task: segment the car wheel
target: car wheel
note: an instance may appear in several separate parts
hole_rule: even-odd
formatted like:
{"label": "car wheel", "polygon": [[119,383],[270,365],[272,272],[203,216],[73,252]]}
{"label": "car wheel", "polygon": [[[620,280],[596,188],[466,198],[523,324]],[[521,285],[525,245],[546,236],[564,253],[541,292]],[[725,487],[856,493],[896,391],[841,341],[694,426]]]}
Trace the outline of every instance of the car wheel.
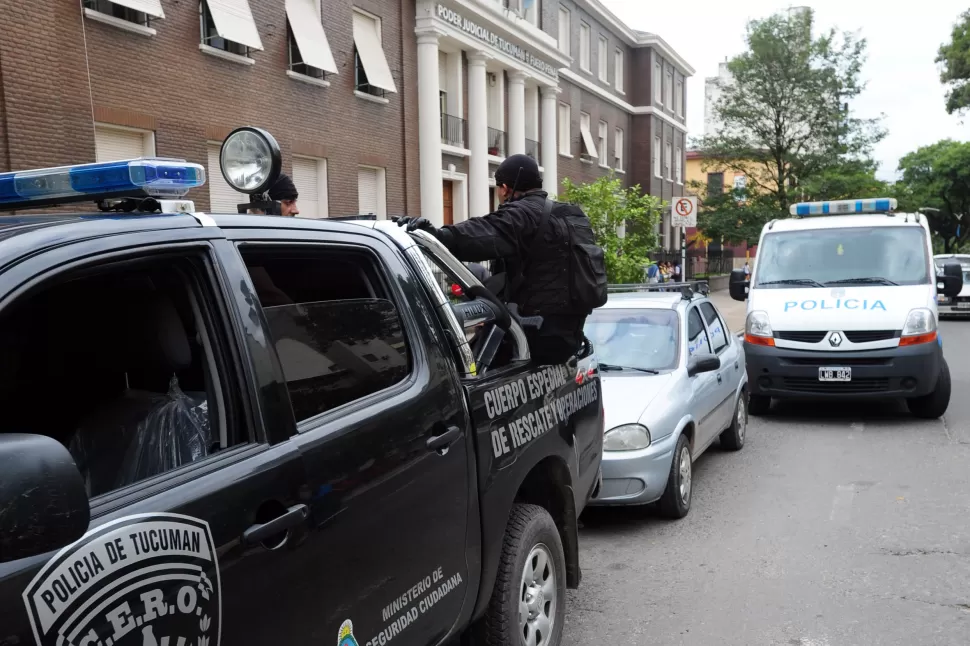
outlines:
{"label": "car wheel", "polygon": [[750,394],[748,404],[748,413],[753,416],[761,416],[766,414],[769,412],[771,404],[771,396]]}
{"label": "car wheel", "polygon": [[746,400],[746,393],[742,391],[738,398],[735,412],[731,426],[720,434],[720,442],[722,449],[733,451],[737,451],[743,448],[745,440],[746,429],[748,418]]}
{"label": "car wheel", "polygon": [[925,419],[936,419],[942,416],[947,410],[951,394],[951,381],[949,369],[945,359],[942,359],[941,370],[935,389],[929,394],[919,397],[907,399],[907,405],[910,411],[914,416]]}
{"label": "car wheel", "polygon": [[678,519],[685,517],[689,512],[692,498],[692,461],[688,439],[682,433],[679,438],[672,458],[670,470],[665,490],[659,501],[660,512],[665,518]]}
{"label": "car wheel", "polygon": [[504,540],[498,573],[486,614],[477,626],[478,642],[490,646],[558,646],[561,640],[565,620],[566,580],[565,556],[560,535],[553,519],[545,509],[536,505],[516,504],[511,511]]}

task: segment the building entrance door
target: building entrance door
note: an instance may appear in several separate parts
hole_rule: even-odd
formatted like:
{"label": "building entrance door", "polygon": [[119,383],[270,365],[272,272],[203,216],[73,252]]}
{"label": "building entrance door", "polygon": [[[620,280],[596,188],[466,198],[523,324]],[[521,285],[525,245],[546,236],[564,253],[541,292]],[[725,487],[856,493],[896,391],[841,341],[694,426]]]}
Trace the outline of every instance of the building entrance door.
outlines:
{"label": "building entrance door", "polygon": [[443,225],[449,225],[454,224],[453,184],[450,180],[443,180]]}

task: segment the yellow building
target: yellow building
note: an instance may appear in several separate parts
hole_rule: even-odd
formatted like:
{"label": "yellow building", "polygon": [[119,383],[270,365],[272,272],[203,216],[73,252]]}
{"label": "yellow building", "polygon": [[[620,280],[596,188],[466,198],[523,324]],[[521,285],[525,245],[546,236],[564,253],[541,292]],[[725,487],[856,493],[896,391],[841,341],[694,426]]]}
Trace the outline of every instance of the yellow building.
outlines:
{"label": "yellow building", "polygon": [[[719,192],[746,187],[746,174],[733,169],[719,168],[710,165],[700,151],[688,151],[686,155],[686,161],[685,174],[686,178],[685,193],[692,195],[697,195],[702,209],[705,196],[710,192]],[[733,251],[735,268],[742,267],[746,258],[755,258],[756,246],[749,246],[743,243],[739,245],[724,245],[723,249]],[[688,240],[695,233],[696,229],[687,229]],[[717,240],[709,243],[716,246]]]}

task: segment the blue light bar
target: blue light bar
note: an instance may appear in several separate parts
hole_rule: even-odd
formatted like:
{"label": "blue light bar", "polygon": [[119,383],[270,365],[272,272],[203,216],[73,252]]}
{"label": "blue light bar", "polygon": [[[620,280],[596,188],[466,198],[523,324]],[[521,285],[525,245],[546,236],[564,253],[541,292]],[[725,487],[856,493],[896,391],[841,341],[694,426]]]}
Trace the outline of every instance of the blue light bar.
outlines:
{"label": "blue light bar", "polygon": [[90,201],[112,197],[143,197],[176,198],[184,196],[190,189],[204,185],[206,179],[204,166],[179,160],[152,158],[135,159],[5,173],[0,174],[0,206],[10,210],[76,202]]}
{"label": "blue light bar", "polygon": [[822,215],[863,214],[874,213],[885,213],[894,211],[897,207],[897,200],[893,198],[875,198],[871,199],[826,201],[798,203],[790,206],[790,214],[800,217]]}

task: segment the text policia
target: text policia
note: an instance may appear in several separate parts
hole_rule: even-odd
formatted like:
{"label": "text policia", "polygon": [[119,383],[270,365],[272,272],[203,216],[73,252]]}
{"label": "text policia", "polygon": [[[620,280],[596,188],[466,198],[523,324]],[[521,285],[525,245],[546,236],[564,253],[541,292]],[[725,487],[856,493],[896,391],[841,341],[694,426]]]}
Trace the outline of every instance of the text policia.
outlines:
{"label": "text policia", "polygon": [[[597,400],[598,394],[598,381],[589,381],[583,385],[550,400],[528,412],[524,412],[503,425],[491,430],[491,443],[494,457],[499,458],[533,441],[559,424],[566,424],[571,416]],[[544,397],[573,382],[569,377],[571,371],[565,366],[552,366],[519,379],[502,384],[484,393],[485,407],[489,420],[506,413],[517,411],[534,400]]]}
{"label": "text policia", "polygon": [[421,616],[431,610],[433,606],[463,583],[461,575],[457,572],[446,580],[441,566],[407,590],[383,609],[382,614],[383,621],[391,621],[376,636],[366,642],[365,646],[384,646],[402,632]]}

